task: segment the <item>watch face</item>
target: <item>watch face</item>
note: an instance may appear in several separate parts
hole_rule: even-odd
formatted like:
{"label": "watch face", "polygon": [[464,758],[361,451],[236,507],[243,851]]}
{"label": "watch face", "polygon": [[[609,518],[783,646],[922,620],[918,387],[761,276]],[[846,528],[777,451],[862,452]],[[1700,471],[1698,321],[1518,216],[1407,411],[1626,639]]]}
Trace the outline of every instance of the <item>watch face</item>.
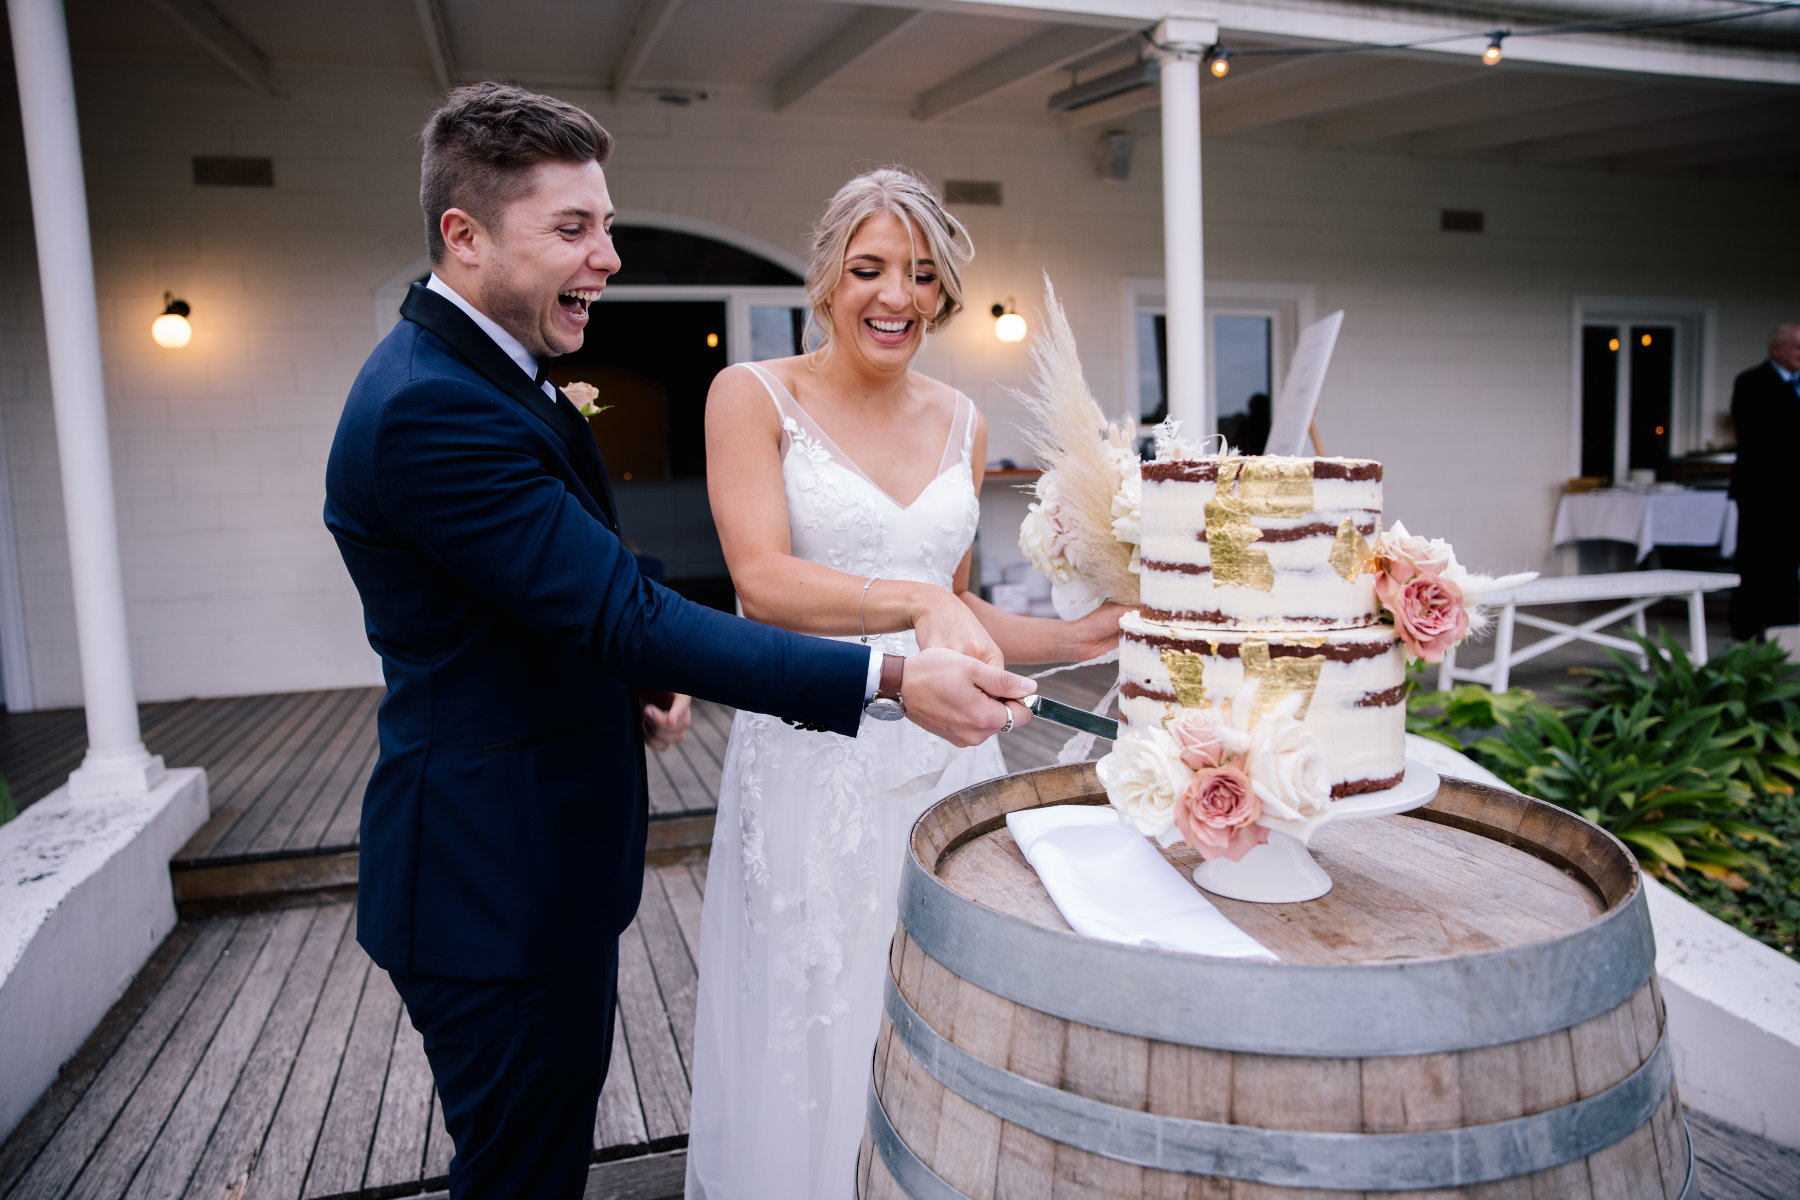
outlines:
{"label": "watch face", "polygon": [[903,719],[905,714],[901,703],[897,700],[891,698],[879,697],[870,702],[865,710],[868,716],[877,720],[892,721]]}

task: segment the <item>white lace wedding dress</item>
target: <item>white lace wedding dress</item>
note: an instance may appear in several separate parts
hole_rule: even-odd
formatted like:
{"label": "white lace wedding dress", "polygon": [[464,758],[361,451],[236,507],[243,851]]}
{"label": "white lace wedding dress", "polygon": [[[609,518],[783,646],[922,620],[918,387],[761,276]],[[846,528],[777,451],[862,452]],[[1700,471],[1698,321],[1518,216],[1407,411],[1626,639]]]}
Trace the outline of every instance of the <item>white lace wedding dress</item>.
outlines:
{"label": "white lace wedding dress", "polygon": [[[728,744],[704,897],[686,1194],[689,1200],[836,1200],[852,1194],[906,838],[920,812],[949,793],[1006,771],[996,741],[960,750],[907,722],[864,721],[858,738],[799,731],[768,715],[738,712]],[[873,483],[815,424],[771,374],[751,365],[779,410],[783,431],[783,471],[794,555],[852,574],[949,585],[977,529],[978,503],[971,481],[974,406],[961,394],[937,476],[905,507]],[[915,654],[917,643],[910,632],[876,638],[885,653]]]}

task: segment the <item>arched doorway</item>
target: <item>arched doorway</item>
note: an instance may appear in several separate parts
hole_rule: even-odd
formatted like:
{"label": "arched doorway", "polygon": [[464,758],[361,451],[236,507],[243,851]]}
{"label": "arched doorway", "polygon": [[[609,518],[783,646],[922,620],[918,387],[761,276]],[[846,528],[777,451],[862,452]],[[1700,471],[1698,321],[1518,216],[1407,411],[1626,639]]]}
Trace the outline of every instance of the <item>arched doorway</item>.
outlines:
{"label": "arched doorway", "polygon": [[[595,310],[582,349],[554,361],[549,374],[560,384],[585,381],[599,389],[602,412],[589,421],[609,466],[624,536],[662,581],[686,597],[729,611],[736,602],[713,523],[705,487],[704,409],[712,378],[729,363],[796,354],[804,341],[806,305],[799,261],[787,252],[706,222],[653,214],[621,213],[613,230],[623,267]],[[427,276],[429,265],[422,259],[391,279],[377,294],[377,327],[385,335],[408,285]]]}

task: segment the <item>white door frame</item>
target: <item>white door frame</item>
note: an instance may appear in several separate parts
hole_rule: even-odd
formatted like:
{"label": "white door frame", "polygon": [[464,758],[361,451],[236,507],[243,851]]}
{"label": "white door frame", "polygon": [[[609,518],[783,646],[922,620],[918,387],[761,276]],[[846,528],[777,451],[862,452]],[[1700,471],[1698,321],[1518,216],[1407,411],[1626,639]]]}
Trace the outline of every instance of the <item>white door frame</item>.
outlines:
{"label": "white door frame", "polygon": [[[1271,398],[1279,393],[1300,331],[1314,321],[1315,289],[1311,284],[1231,280],[1209,281],[1205,294],[1205,362],[1209,365],[1205,380],[1205,410],[1208,427],[1201,435],[1217,432],[1217,407],[1213,317],[1221,315],[1261,315],[1271,317]],[[1119,410],[1110,416],[1139,415],[1137,317],[1165,312],[1165,290],[1163,277],[1135,276],[1122,279],[1122,362]]]}
{"label": "white door frame", "polygon": [[[1716,361],[1717,302],[1697,299],[1579,295],[1572,299],[1570,355],[1570,477],[1581,474],[1582,442],[1582,346],[1585,325],[1616,325],[1627,331],[1632,323],[1671,324],[1678,328],[1672,401],[1670,453],[1672,458],[1701,451],[1720,408],[1710,366]],[[1620,478],[1629,460],[1629,356],[1623,343],[1616,385],[1614,451],[1615,478]]]}
{"label": "white door frame", "polygon": [[597,318],[604,320],[604,306],[609,303],[639,302],[710,301],[726,304],[726,344],[729,365],[751,360],[751,308],[759,305],[778,307],[806,307],[808,303],[804,286],[761,287],[724,285],[659,285],[631,286],[608,285],[603,293]]}

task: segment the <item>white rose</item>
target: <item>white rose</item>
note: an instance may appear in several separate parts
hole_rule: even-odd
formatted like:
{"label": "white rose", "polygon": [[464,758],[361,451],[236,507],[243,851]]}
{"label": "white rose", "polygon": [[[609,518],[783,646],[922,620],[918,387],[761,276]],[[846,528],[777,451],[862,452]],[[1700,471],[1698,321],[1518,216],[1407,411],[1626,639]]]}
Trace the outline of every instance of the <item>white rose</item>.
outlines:
{"label": "white rose", "polygon": [[1122,543],[1136,547],[1142,542],[1142,516],[1141,512],[1142,482],[1137,463],[1134,459],[1128,472],[1124,474],[1112,500],[1111,510],[1114,518],[1112,525],[1115,538]]}
{"label": "white rose", "polygon": [[1250,736],[1250,746],[1244,763],[1254,790],[1263,804],[1263,824],[1305,842],[1328,819],[1331,796],[1331,780],[1325,753],[1319,739],[1290,715],[1270,713],[1257,723]]}
{"label": "white rose", "polygon": [[1173,737],[1159,727],[1130,731],[1115,742],[1113,750],[1096,763],[1096,770],[1111,802],[1126,823],[1144,836],[1159,837],[1173,827],[1175,806],[1192,776],[1180,760],[1180,750]]}

